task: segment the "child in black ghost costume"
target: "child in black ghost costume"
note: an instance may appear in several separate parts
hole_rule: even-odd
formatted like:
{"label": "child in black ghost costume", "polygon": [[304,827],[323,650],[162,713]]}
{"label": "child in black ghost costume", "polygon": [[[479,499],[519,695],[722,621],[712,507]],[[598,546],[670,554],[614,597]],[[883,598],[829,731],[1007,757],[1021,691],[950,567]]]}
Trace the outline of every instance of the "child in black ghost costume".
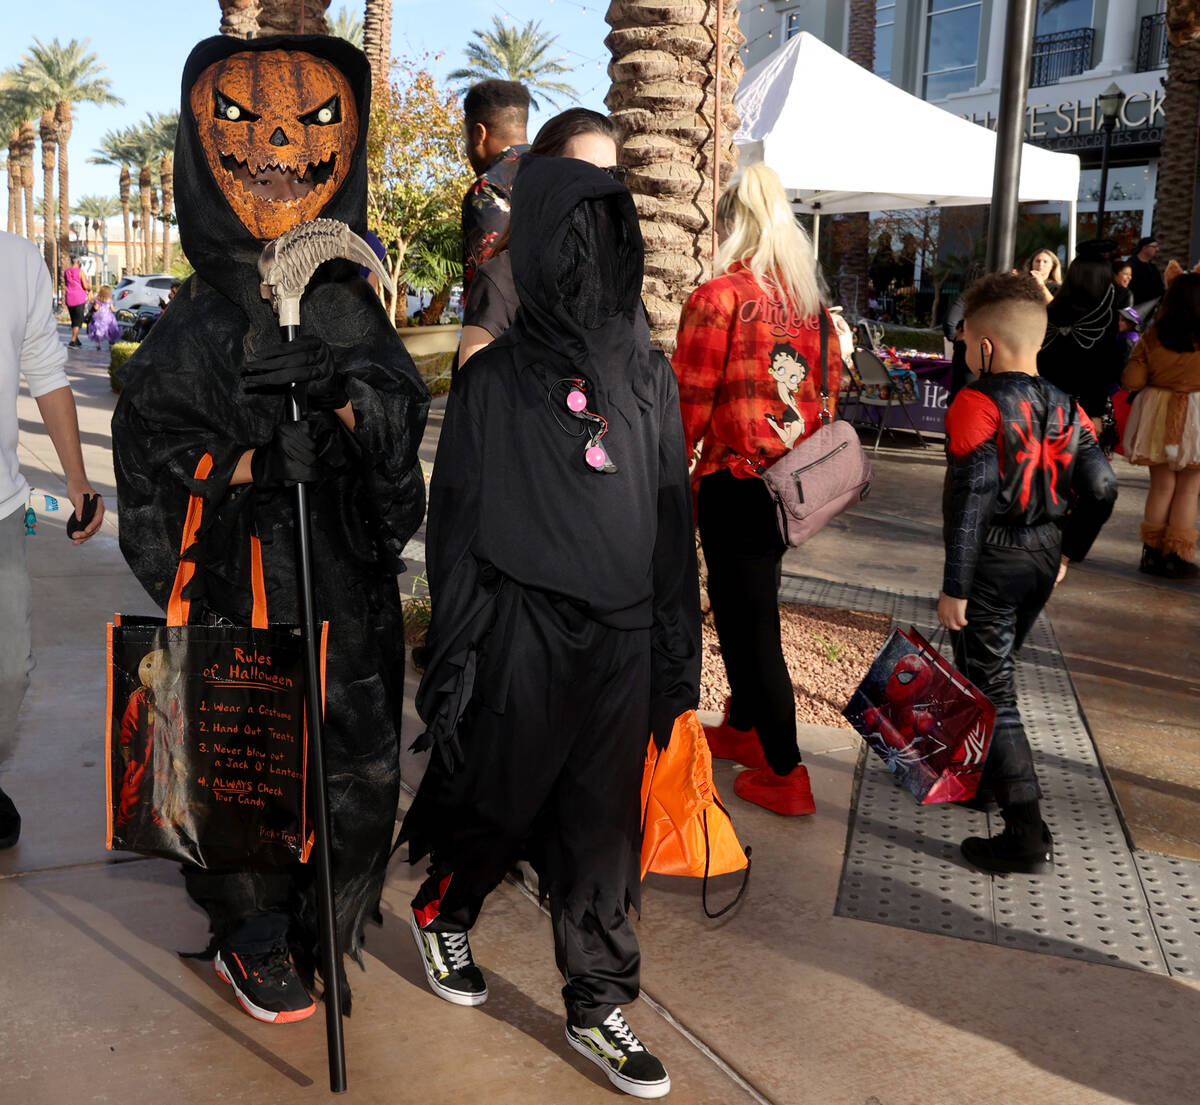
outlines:
{"label": "child in black ghost costume", "polygon": [[413,930],[434,992],[459,1004],[480,1004],[488,995],[465,936],[487,895],[526,848],[548,893],[571,1045],[603,1066],[613,1084],[639,1096],[661,1096],[670,1086],[665,1071],[632,1034],[619,1009],[638,995],[639,953],[627,907],[639,901],[640,782],[649,735],[665,745],[676,717],[698,701],[699,605],[687,468],[675,379],[666,360],[638,335],[643,249],[632,197],[604,171],[576,159],[526,157],[514,188],[511,255],[520,304],[512,328],[470,361],[450,393],[430,490],[427,560],[432,601],[431,658],[416,700],[435,752],[403,827],[412,863],[429,853],[432,870],[413,903]]}
{"label": "child in black ghost costume", "polygon": [[994,733],[981,784],[998,800],[1006,829],[994,838],[967,838],[962,853],[974,865],[992,872],[1042,873],[1052,861],[1053,841],[1042,819],[1032,753],[1017,709],[1013,658],[1069,562],[1083,559],[1112,510],[1117,490],[1116,478],[1098,445],[1091,422],[1074,400],[1037,374],[1037,350],[1046,326],[1043,290],[1026,275],[992,274],[967,291],[964,320],[967,365],[977,378],[958,393],[946,415],[948,465],[944,500],[946,560],[938,620],[953,632],[956,664],[996,707]]}
{"label": "child in black ghost costume", "polygon": [[[331,814],[336,919],[341,947],[359,961],[364,919],[377,917],[398,798],[404,655],[401,608],[396,580],[402,548],[422,521],[425,488],[417,457],[429,396],[379,302],[351,262],[332,261],[319,268],[302,301],[300,339],[284,348],[273,309],[261,296],[256,263],[264,243],[292,223],[321,214],[365,233],[365,136],[370,84],[365,56],[340,38],[206,39],[186,61],[175,163],[177,207],[182,244],[196,271],[124,369],[125,386],[113,417],[114,457],[122,519],[121,550],[154,600],[164,607],[175,572],[189,493],[204,497],[203,529],[189,556],[197,565],[191,592],[193,619],[224,618],[246,626],[250,615],[249,537],[261,538],[270,621],[294,624],[298,619],[294,534],[294,482],[309,482],[316,619],[330,622],[324,735]],[[188,893],[209,913],[216,964],[250,1015],[274,1022],[300,1019],[314,1009],[289,956],[309,983],[319,958],[315,890],[308,866],[289,870],[184,870]],[[307,383],[309,417],[295,426],[285,424],[287,382]],[[206,452],[214,459],[210,476],[194,480],[197,463]]]}

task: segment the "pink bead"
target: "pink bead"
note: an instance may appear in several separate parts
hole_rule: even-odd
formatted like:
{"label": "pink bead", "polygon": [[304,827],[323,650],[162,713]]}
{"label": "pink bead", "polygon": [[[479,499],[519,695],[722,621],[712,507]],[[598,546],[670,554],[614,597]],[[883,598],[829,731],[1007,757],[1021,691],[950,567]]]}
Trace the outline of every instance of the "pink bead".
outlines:
{"label": "pink bead", "polygon": [[566,403],[569,409],[574,412],[581,412],[586,408],[587,400],[584,392],[577,388],[573,388],[568,394],[566,399]]}
{"label": "pink bead", "polygon": [[594,469],[602,469],[607,461],[607,456],[604,449],[599,446],[591,446],[586,450],[584,455],[586,463]]}

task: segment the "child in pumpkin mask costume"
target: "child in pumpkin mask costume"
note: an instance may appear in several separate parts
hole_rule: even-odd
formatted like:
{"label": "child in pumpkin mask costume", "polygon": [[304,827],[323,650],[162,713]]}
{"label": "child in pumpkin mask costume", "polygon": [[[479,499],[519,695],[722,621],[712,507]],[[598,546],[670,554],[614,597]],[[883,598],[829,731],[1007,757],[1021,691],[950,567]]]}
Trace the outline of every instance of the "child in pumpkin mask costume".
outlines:
{"label": "child in pumpkin mask costume", "polygon": [[[396,579],[402,550],[424,515],[424,486],[417,455],[428,405],[427,392],[374,294],[350,262],[332,261],[319,268],[302,300],[300,338],[284,347],[272,307],[261,298],[256,263],[265,242],[316,216],[340,219],[361,236],[365,231],[365,137],[370,75],[364,55],[341,39],[310,36],[205,40],[186,62],[174,172],[181,243],[196,272],[125,368],[125,387],[113,419],[114,456],[122,518],[121,549],[138,578],[160,605],[165,605],[173,577],[189,493],[205,497],[203,530],[189,557],[198,564],[190,596],[202,616],[250,624],[249,536],[262,540],[268,614],[272,622],[298,622],[292,485],[303,479],[310,487],[316,618],[329,621],[325,731],[337,926],[342,947],[360,961],[363,920],[377,917],[398,796],[403,664],[402,616]],[[250,1014],[267,1021],[297,1020],[314,1009],[295,968],[310,983],[318,957],[315,888],[308,868],[276,870],[184,870],[188,893],[209,913],[216,964]],[[307,384],[308,416],[301,424],[286,423],[286,386],[291,382]],[[214,460],[209,477],[194,480],[197,461],[207,452]]]}

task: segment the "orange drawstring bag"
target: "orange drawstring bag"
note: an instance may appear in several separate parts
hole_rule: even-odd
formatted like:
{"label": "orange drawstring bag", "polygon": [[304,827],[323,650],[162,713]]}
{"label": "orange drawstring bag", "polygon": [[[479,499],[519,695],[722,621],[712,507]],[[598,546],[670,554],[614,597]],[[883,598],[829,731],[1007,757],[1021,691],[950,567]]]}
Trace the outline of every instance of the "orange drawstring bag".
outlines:
{"label": "orange drawstring bag", "polygon": [[[746,889],[751,865],[751,849],[740,845],[729,814],[720,800],[713,779],[711,753],[696,711],[690,710],[676,718],[668,748],[660,753],[652,738],[649,742],[642,784],[643,836],[641,855],[641,872],[643,879],[648,872],[702,878],[702,901],[706,916],[719,917],[735,905]],[[746,874],[735,899],[716,913],[710,911],[707,902],[707,877],[745,869]]]}

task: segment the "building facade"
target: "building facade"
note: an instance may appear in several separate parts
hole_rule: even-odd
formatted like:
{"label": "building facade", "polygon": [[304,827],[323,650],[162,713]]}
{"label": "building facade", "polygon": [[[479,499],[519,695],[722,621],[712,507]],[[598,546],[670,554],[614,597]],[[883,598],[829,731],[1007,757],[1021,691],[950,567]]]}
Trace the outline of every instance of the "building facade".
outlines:
{"label": "building facade", "polygon": [[[1103,138],[1102,115],[1096,99],[1114,81],[1126,98],[1111,137],[1103,230],[1126,250],[1142,235],[1151,233],[1158,158],[1161,150],[1166,53],[1165,0],[1038,0],[1026,123],[1026,141],[1051,149],[1076,153],[1081,159],[1078,239],[1095,238]],[[908,91],[976,123],[995,129],[1008,5],[1002,0],[876,0],[874,72]],[[850,0],[743,0],[740,25],[747,38],[743,56],[749,69],[796,34],[806,30],[846,54],[850,30]],[[1066,219],[1066,205],[1045,205],[1031,211]]]}

